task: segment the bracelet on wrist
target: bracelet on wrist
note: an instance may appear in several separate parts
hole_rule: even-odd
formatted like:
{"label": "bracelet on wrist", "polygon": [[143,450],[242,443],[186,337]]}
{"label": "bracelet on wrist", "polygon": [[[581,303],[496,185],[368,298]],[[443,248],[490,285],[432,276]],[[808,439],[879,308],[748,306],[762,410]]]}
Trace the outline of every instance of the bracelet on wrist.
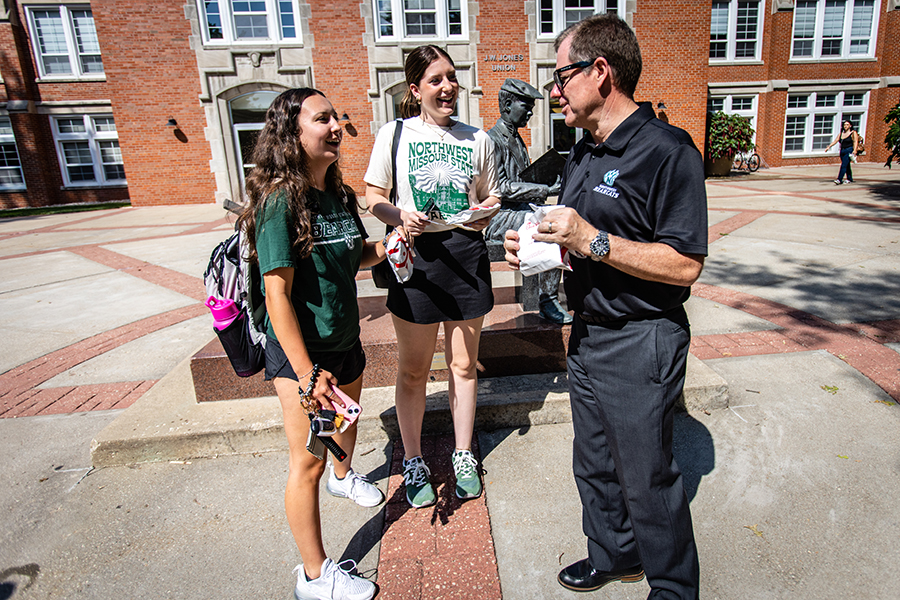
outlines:
{"label": "bracelet on wrist", "polygon": [[307,396],[311,396],[315,386],[318,376],[320,372],[320,368],[318,364],[314,364],[313,370],[306,388],[305,392]]}
{"label": "bracelet on wrist", "polygon": [[309,381],[305,389],[302,385],[298,386],[298,392],[303,408],[308,411],[314,411],[316,407],[312,394],[320,371],[320,368],[318,364],[314,364],[310,372],[303,376],[311,375]]}

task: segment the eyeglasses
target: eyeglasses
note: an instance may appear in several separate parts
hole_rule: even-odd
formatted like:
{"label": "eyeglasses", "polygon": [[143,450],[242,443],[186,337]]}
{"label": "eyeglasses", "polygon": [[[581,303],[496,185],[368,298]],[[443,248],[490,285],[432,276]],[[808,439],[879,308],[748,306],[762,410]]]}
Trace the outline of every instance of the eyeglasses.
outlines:
{"label": "eyeglasses", "polygon": [[579,61],[562,67],[553,71],[553,80],[560,92],[563,92],[565,86],[574,75],[574,74],[568,77],[564,80],[560,75],[565,72],[576,69],[582,69],[587,67],[593,65],[596,59],[589,61]]}

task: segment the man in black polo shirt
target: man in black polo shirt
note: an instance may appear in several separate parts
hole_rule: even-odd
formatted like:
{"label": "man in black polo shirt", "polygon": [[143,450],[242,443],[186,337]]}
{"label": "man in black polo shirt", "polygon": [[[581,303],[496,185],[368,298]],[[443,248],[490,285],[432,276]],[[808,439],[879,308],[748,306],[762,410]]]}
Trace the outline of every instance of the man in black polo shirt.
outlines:
{"label": "man in black polo shirt", "polygon": [[[657,119],[649,104],[636,105],[633,98],[641,69],[640,51],[633,31],[615,15],[598,15],[581,21],[560,34],[556,41],[557,61],[552,96],[558,98],[567,126],[584,128],[589,134],[571,151],[563,175],[560,203],[570,208],[550,212],[533,239],[561,244],[571,250],[573,271],[565,275],[566,297],[575,313],[567,359],[575,441],[573,468],[583,507],[583,528],[588,540],[588,557],[561,570],[558,579],[563,586],[578,591],[592,591],[612,581],[639,582],[646,572],[652,598],[698,599],[699,568],[688,501],[672,451],[674,405],[683,388],[690,335],[683,304],[701,271],[707,250],[707,221],[702,159],[688,134]],[[508,230],[505,243],[508,262],[517,267],[518,235]]]}

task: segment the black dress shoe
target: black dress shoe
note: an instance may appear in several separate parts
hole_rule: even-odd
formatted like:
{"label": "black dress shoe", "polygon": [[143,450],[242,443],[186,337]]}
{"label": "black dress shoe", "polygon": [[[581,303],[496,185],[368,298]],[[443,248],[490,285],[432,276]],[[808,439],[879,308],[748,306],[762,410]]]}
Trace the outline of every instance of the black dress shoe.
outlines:
{"label": "black dress shoe", "polygon": [[641,581],[645,576],[641,565],[628,569],[617,571],[606,572],[594,570],[587,558],[570,565],[561,571],[558,576],[559,583],[565,588],[579,592],[587,592],[596,590],[613,581],[621,581],[625,583],[631,583]]}

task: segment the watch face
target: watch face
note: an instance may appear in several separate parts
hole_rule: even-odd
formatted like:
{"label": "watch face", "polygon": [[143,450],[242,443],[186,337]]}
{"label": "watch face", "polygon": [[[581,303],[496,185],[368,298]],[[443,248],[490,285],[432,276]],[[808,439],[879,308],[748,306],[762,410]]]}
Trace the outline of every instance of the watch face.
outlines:
{"label": "watch face", "polygon": [[604,232],[599,232],[598,234],[590,244],[590,248],[592,255],[596,257],[596,260],[601,259],[609,253],[609,243],[607,234]]}

